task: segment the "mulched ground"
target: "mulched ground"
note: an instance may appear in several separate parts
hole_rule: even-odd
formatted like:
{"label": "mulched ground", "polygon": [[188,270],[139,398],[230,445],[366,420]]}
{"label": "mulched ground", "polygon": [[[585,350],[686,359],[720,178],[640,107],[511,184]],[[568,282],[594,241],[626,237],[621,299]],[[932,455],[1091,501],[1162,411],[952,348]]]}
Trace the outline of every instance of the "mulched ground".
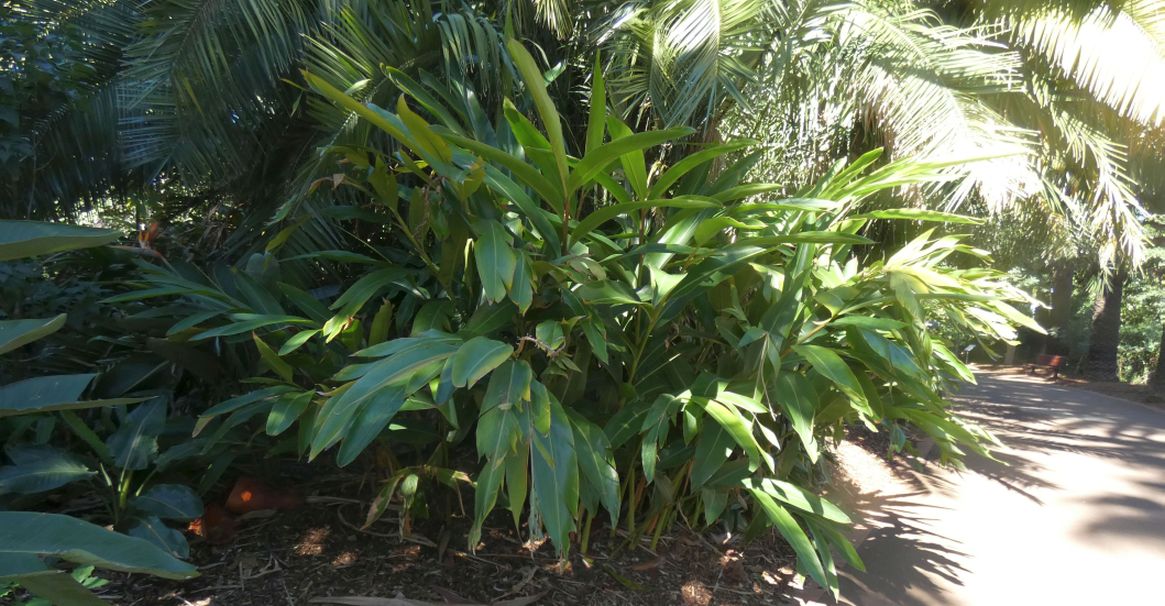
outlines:
{"label": "mulched ground", "polygon": [[[360,484],[357,478],[330,478],[327,496],[311,498],[303,507],[242,520],[234,539],[218,546],[193,537],[191,561],[200,567],[201,577],[180,583],[134,575],[104,574],[114,581],[102,591],[118,605],[261,606],[333,603],[322,598],[345,596],[375,596],[381,600],[349,603],[371,606],[423,606],[429,604],[490,604],[498,606],[537,604],[655,605],[760,604],[782,603],[793,578],[793,553],[774,532],[748,544],[712,531],[699,535],[676,526],[652,548],[648,537],[631,546],[622,530],[615,534],[595,521],[587,556],[575,553],[564,563],[556,557],[550,544],[526,545],[506,512],[491,518],[477,554],[463,552],[470,519],[456,516],[449,528],[421,521],[414,524],[411,537],[401,539],[399,520],[390,512],[368,530],[360,530],[371,494],[336,489]],[[471,495],[465,494],[467,508],[473,507]]]}

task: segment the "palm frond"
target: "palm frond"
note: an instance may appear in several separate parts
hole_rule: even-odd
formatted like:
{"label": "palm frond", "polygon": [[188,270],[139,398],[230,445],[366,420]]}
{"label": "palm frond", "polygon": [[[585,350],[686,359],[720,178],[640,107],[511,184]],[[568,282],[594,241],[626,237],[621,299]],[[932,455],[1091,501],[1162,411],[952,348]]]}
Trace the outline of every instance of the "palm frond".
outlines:
{"label": "palm frond", "polygon": [[613,73],[607,77],[612,97],[623,108],[649,107],[663,125],[685,124],[703,126],[722,109],[721,102],[727,100],[749,105],[742,89],[752,75],[751,66],[759,56],[758,44],[763,38],[764,19],[759,19],[769,5],[768,0],[663,0],[650,3],[627,3],[606,17],[591,35],[604,45]]}
{"label": "palm frond", "polygon": [[1049,7],[1043,10],[1017,14],[1009,17],[1017,43],[1030,48],[1037,55],[1122,115],[1146,124],[1159,124],[1165,116],[1165,81],[1161,76],[1165,71],[1165,5],[1147,0],[1126,2],[1121,10],[1101,4],[1081,18],[1060,7]]}

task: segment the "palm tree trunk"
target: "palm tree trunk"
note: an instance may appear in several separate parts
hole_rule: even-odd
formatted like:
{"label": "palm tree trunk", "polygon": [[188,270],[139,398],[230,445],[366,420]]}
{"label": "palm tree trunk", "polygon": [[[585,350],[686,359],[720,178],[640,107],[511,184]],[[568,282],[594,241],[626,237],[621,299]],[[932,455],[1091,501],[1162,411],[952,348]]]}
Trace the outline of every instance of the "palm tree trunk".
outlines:
{"label": "palm tree trunk", "polygon": [[1069,326],[1073,314],[1074,274],[1071,262],[1064,262],[1055,266],[1053,270],[1053,285],[1049,318],[1049,336],[1046,342],[1046,353],[1060,355],[1071,353],[1067,338]]}
{"label": "palm tree trunk", "polygon": [[1155,385],[1160,385],[1165,386],[1165,327],[1163,325],[1161,341],[1158,351],[1158,358],[1155,371],[1151,377],[1150,382]]}
{"label": "palm tree trunk", "polygon": [[1123,288],[1127,275],[1122,271],[1111,277],[1094,305],[1090,343],[1085,365],[1085,374],[1093,379],[1114,381],[1118,379],[1118,354],[1121,320],[1121,311]]}

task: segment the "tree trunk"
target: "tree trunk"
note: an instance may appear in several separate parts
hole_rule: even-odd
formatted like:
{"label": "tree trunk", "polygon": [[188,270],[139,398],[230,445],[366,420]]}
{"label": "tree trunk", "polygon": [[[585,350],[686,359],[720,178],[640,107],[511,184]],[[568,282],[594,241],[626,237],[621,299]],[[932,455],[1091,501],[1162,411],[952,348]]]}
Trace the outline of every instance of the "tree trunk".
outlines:
{"label": "tree trunk", "polygon": [[1067,339],[1069,327],[1073,314],[1074,274],[1071,262],[1065,262],[1057,265],[1053,271],[1053,286],[1048,323],[1049,337],[1046,342],[1046,353],[1057,355],[1065,355],[1071,352]]}
{"label": "tree trunk", "polygon": [[1128,276],[1122,271],[1112,276],[1094,305],[1090,343],[1085,365],[1085,374],[1091,378],[1114,381],[1118,379],[1118,351],[1120,334],[1123,287]]}
{"label": "tree trunk", "polygon": [[1165,326],[1163,326],[1161,341],[1158,351],[1158,358],[1155,371],[1150,379],[1151,384],[1165,386]]}

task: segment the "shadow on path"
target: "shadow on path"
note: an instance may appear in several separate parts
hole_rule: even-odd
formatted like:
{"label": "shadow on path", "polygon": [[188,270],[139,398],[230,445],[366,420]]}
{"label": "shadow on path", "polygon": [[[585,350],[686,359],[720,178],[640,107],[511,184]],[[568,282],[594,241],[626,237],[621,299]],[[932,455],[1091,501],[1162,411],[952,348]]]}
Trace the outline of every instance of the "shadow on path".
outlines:
{"label": "shadow on path", "polygon": [[[856,508],[866,513],[869,532],[859,549],[869,571],[843,573],[842,602],[864,606],[926,606],[988,603],[1011,604],[1027,588],[1043,586],[1045,593],[1070,592],[1068,560],[1088,571],[1120,570],[1130,553],[1144,551],[1143,566],[1165,564],[1165,412],[1092,392],[1049,385],[1023,377],[980,376],[980,385],[969,387],[955,398],[961,415],[994,433],[1005,445],[994,453],[995,460],[971,455],[962,473],[925,466],[922,470],[899,469],[907,488],[900,494],[859,494]],[[1082,595],[1067,593],[1057,603],[1076,603]],[[1015,585],[1022,576],[1025,587]]]}

